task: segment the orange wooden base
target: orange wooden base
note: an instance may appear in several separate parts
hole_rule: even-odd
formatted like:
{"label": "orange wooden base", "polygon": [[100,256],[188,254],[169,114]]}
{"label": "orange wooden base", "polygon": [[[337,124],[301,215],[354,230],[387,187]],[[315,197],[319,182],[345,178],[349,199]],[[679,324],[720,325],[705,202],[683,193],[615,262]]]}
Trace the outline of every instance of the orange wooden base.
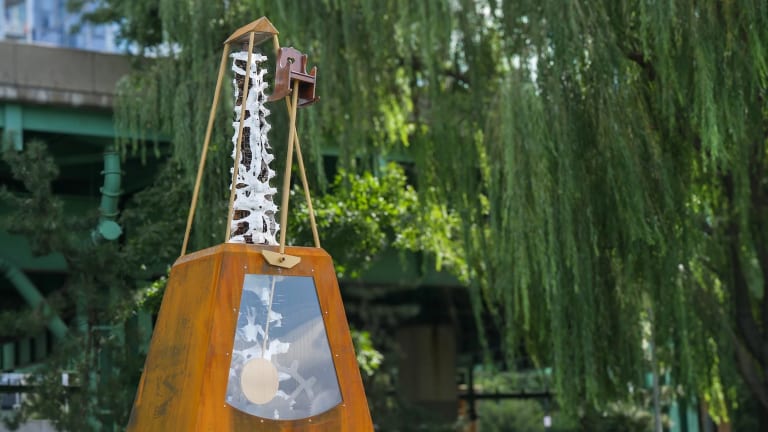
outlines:
{"label": "orange wooden base", "polygon": [[[236,244],[223,244],[181,257],[173,266],[154,332],[149,352],[128,425],[128,432],[167,431],[309,431],[364,432],[373,430],[372,423],[331,258],[323,249],[286,247],[286,254],[302,257],[300,263],[291,269],[284,269],[266,264],[261,249],[277,250],[277,247]],[[341,404],[318,415],[298,420],[274,420],[253,416],[232,407],[225,400],[232,352],[245,274],[297,276],[313,276],[341,395]]]}

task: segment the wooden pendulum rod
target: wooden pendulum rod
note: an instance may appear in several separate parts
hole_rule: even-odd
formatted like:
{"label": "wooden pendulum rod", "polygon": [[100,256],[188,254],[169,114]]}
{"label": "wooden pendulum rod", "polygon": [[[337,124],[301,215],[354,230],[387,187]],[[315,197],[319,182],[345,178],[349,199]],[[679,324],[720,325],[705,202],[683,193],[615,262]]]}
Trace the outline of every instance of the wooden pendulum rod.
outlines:
{"label": "wooden pendulum rod", "polygon": [[[310,220],[310,225],[313,237],[315,247],[320,248],[321,246],[313,207],[304,164],[298,134],[295,127],[295,122],[289,126],[293,129],[295,142],[296,154],[303,188],[308,208]],[[273,39],[273,43],[275,54],[277,57],[280,47],[278,37],[274,35]],[[290,113],[295,105],[291,101],[289,97],[285,98],[287,110]],[[298,91],[297,87],[294,91]]]}
{"label": "wooden pendulum rod", "polygon": [[298,101],[298,92],[299,81],[294,79],[292,89],[292,105],[289,118],[289,134],[286,161],[282,191],[280,233],[280,241],[279,252],[282,256],[285,252],[285,248],[287,227],[287,220],[290,186],[290,182],[295,136],[296,128],[295,130],[296,113]]}
{"label": "wooden pendulum rod", "polygon": [[187,248],[197,203],[208,150],[220,94],[221,87],[230,47],[229,44],[225,44],[223,50],[212,104],[211,108],[202,151],[193,192],[193,194],[188,215],[186,228],[180,256],[184,256]]}
{"label": "wooden pendulum rod", "polygon": [[226,233],[224,243],[230,239],[231,231],[231,225],[233,217],[233,209],[239,171],[244,124],[245,122],[246,106],[249,90],[250,73],[255,37],[255,32],[249,33],[249,39],[247,59],[241,102],[241,108],[235,152],[234,165],[232,179],[231,189],[228,207],[228,215],[226,227]]}

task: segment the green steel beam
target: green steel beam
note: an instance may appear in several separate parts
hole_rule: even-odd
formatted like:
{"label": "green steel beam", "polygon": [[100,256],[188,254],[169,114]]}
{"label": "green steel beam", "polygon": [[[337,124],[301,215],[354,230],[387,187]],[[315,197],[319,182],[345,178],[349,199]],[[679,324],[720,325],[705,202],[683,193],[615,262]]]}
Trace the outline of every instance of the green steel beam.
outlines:
{"label": "green steel beam", "polygon": [[[17,130],[24,130],[48,133],[56,133],[83,136],[113,138],[117,135],[114,125],[112,112],[105,110],[98,110],[67,107],[24,105],[11,103],[0,103],[0,126],[8,131]],[[166,139],[147,132],[146,138],[151,139],[166,140]]]}
{"label": "green steel beam", "polygon": [[34,361],[39,361],[47,357],[48,353],[47,332],[43,331],[34,337],[34,352],[35,356]]}
{"label": "green steel beam", "polygon": [[95,164],[103,161],[103,155],[100,151],[99,153],[85,154],[79,154],[57,158],[56,157],[56,162],[58,166],[82,165]]}
{"label": "green steel beam", "polygon": [[18,360],[19,366],[25,366],[30,364],[32,360],[31,353],[32,339],[27,337],[18,340],[18,351],[19,349]]}
{"label": "green steel beam", "polygon": [[[14,265],[27,270],[55,272],[64,272],[68,271],[68,266],[66,261],[60,253],[54,253],[44,256],[37,256],[33,254],[28,239],[22,236],[10,234],[0,230],[0,256],[11,262]],[[84,207],[82,208],[93,209],[93,204]]]}
{"label": "green steel beam", "polygon": [[11,370],[15,368],[15,344],[12,342],[7,342],[2,345],[2,370]]}
{"label": "green steel beam", "polygon": [[3,136],[4,146],[6,141],[11,144],[15,150],[19,151],[23,149],[23,111],[21,105],[15,104],[6,104],[3,111],[3,125],[4,131]]}
{"label": "green steel beam", "polygon": [[41,308],[43,315],[47,320],[47,326],[54,336],[61,340],[65,337],[68,331],[66,324],[63,321],[50,307],[43,296],[25,274],[17,267],[4,259],[0,258],[0,271],[4,277],[10,281],[17,291],[33,309]]}
{"label": "green steel beam", "polygon": [[102,137],[115,137],[115,131],[112,116],[110,112],[52,107],[24,106],[23,129],[31,131]]}

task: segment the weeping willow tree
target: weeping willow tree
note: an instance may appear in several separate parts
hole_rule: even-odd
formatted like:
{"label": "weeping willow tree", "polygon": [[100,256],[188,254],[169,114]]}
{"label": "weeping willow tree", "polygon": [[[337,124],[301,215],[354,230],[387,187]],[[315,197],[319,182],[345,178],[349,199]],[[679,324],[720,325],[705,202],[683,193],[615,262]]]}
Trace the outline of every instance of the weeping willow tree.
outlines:
{"label": "weeping willow tree", "polygon": [[[487,191],[490,205],[486,235],[475,236],[468,244],[471,256],[487,255],[487,265],[482,268],[480,290],[510,337],[510,349],[520,335],[536,353],[545,353],[557,368],[556,383],[565,399],[597,401],[626,390],[626,383],[638,383],[643,338],[691,394],[705,395],[714,406],[723,402],[722,383],[732,377],[734,366],[764,408],[768,408],[768,386],[764,378],[768,365],[768,296],[764,295],[768,272],[768,194],[765,87],[768,6],[763,2],[519,2],[500,3],[498,11],[510,68],[504,72],[476,161],[483,168],[483,186],[450,183],[451,194],[461,191],[469,197]],[[465,165],[463,177],[472,175]]]}
{"label": "weeping willow tree", "polygon": [[[178,181],[192,184],[223,39],[235,28],[265,14],[281,32],[281,44],[302,48],[319,67],[318,93],[322,104],[300,113],[302,140],[314,161],[315,185],[324,185],[320,148],[337,148],[342,166],[354,170],[370,169],[383,154],[406,154],[417,164],[420,198],[429,210],[451,212],[460,222],[458,232],[439,228],[439,218],[422,217],[434,237],[433,250],[460,249],[456,271],[469,285],[480,326],[501,328],[507,358],[512,359],[523,347],[542,364],[553,365],[558,395],[566,405],[594,404],[626,395],[650,368],[669,367],[690,396],[704,396],[717,413],[726,414],[724,387],[739,377],[768,413],[768,283],[768,167],[766,94],[768,5],[760,1],[646,1],[466,0],[415,2],[406,0],[240,1],[104,0],[91,19],[120,22],[124,39],[154,60],[137,62],[136,72],[121,84],[116,118],[130,131],[156,130],[173,144],[170,164]],[[220,242],[230,162],[226,121],[231,110],[223,104],[193,237],[198,248]],[[151,151],[152,139],[124,143],[126,151]],[[275,105],[273,132],[283,130],[284,113]],[[275,133],[272,142],[285,140]]]}

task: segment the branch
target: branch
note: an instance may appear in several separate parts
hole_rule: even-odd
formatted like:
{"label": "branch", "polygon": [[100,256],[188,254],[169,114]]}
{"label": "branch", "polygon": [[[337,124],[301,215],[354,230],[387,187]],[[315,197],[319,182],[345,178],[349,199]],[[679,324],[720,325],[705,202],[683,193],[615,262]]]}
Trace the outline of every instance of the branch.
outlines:
{"label": "branch", "polygon": [[636,51],[626,53],[627,58],[638,65],[647,73],[649,81],[654,81],[657,75],[654,67],[652,63],[641,53]]}
{"label": "branch", "polygon": [[740,260],[738,256],[738,246],[731,243],[731,262],[733,269],[733,286],[734,312],[738,328],[745,343],[752,355],[759,359],[761,364],[768,364],[768,345],[763,344],[761,335],[756,321],[753,315],[751,305],[749,299],[749,290],[741,268]]}
{"label": "branch", "polygon": [[760,402],[765,408],[768,408],[768,392],[765,385],[761,382],[760,375],[756,369],[754,364],[754,360],[747,351],[739,340],[734,336],[733,342],[735,346],[735,350],[737,359],[737,364],[741,373],[749,387]]}
{"label": "branch", "polygon": [[[438,71],[446,76],[467,84],[467,85],[471,84],[471,80],[469,78],[467,74],[459,72],[457,68],[452,68],[444,67]],[[412,56],[409,63],[405,58],[401,58],[397,61],[399,66],[404,66],[408,63],[410,67],[413,71],[424,71],[425,67],[420,57]]]}
{"label": "branch", "polygon": [[749,176],[751,205],[753,213],[750,224],[754,230],[752,232],[754,241],[754,245],[763,279],[763,295],[761,308],[763,329],[764,335],[768,336],[768,246],[766,243],[763,209],[764,207],[768,208],[768,191],[764,193],[761,186],[765,172],[762,152],[763,148],[760,141],[753,146],[753,153],[750,158]]}
{"label": "branch", "polygon": [[[761,380],[762,374],[755,367],[755,358],[749,352],[736,334],[736,331],[730,323],[724,326],[725,331],[733,345],[739,372],[747,386],[764,407],[768,408],[768,387]],[[697,294],[697,298],[703,299],[705,309],[709,311],[715,311],[720,310],[720,303],[710,293],[703,289],[700,285],[696,284],[695,287]],[[704,322],[714,323],[721,321],[722,317],[715,316]]]}
{"label": "branch", "polygon": [[[745,343],[746,347],[762,366],[768,364],[768,345],[762,343],[762,337],[753,314],[749,298],[749,289],[742,268],[740,256],[740,239],[738,222],[734,220],[729,224],[728,235],[732,273],[732,292],[735,320],[742,339]],[[734,198],[734,186],[732,177],[729,173],[723,177],[724,189],[731,208],[735,207]]]}

